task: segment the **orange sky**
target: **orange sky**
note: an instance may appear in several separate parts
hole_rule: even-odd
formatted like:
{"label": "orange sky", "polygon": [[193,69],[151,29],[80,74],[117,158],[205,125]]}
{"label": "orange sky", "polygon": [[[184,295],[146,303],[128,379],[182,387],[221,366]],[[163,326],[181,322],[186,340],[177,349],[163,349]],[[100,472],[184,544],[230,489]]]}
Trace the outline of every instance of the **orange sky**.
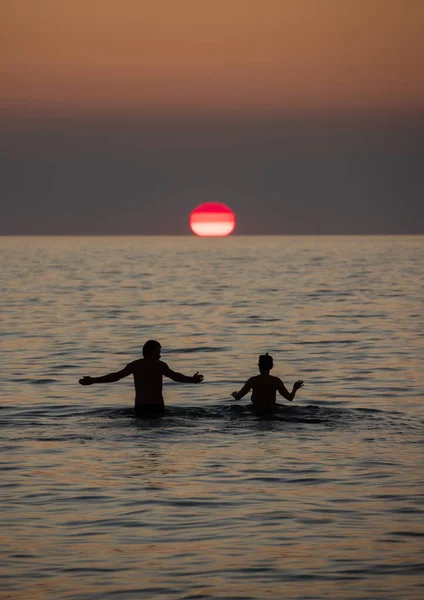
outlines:
{"label": "orange sky", "polygon": [[0,9],[0,110],[4,113],[22,112],[73,113],[213,112],[288,111],[376,110],[395,111],[423,110],[424,106],[423,0],[3,0]]}

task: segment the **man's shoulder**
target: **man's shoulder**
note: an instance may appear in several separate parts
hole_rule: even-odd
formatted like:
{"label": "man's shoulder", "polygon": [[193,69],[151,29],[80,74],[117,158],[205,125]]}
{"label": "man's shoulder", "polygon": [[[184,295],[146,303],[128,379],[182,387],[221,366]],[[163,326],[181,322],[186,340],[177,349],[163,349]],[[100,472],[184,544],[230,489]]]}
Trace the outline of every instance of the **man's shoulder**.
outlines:
{"label": "man's shoulder", "polygon": [[127,367],[131,370],[137,372],[158,372],[162,373],[170,368],[168,366],[165,362],[158,360],[154,360],[154,361],[143,358],[140,358],[128,364]]}
{"label": "man's shoulder", "polygon": [[163,361],[159,360],[158,363],[159,369],[162,371],[160,372],[169,371],[170,369],[167,363]]}
{"label": "man's shoulder", "polygon": [[129,362],[126,367],[126,368],[132,370],[136,370],[142,366],[144,359],[142,358]]}

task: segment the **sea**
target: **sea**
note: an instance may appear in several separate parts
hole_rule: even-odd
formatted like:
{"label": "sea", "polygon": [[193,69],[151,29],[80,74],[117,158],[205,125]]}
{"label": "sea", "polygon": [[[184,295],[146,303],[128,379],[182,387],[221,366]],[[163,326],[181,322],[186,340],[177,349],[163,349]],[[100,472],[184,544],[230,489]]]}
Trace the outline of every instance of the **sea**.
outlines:
{"label": "sea", "polygon": [[[332,600],[422,600],[424,587],[424,236],[319,236],[141,237],[1,237],[2,358],[0,420],[0,598],[10,600],[139,600],[273,599]],[[191,375],[199,370],[205,381],[198,385],[164,381],[166,415],[159,418],[138,419],[133,416],[134,393],[132,380],[82,387],[78,378],[115,372],[140,356],[143,344],[150,338],[162,343],[162,358],[173,370]],[[249,411],[249,395],[237,402],[230,395],[257,371],[258,355],[267,352],[274,356],[274,371],[289,389],[298,378],[305,381],[292,404],[280,397],[281,408],[273,417],[257,418]]]}

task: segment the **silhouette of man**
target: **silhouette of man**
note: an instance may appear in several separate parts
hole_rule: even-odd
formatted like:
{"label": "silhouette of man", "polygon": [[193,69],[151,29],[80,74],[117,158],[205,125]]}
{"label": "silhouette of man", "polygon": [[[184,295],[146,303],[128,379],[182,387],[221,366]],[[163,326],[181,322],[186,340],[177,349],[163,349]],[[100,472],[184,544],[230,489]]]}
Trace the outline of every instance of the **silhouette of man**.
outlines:
{"label": "silhouette of man", "polygon": [[203,376],[197,372],[191,377],[176,372],[170,369],[166,363],[160,360],[161,356],[161,344],[155,340],[149,340],[144,344],[142,352],[144,357],[130,363],[122,370],[99,377],[84,376],[79,382],[82,385],[90,385],[100,383],[108,383],[115,382],[132,374],[134,379],[135,390],[136,394],[134,411],[137,416],[159,415],[164,413],[165,407],[162,393],[163,381],[163,375],[177,382],[184,383],[201,383],[203,380]]}
{"label": "silhouette of man", "polygon": [[278,407],[276,403],[276,391],[289,401],[293,401],[298,389],[302,388],[305,383],[301,380],[296,381],[293,386],[292,392],[289,392],[280,378],[270,375],[270,371],[273,367],[273,358],[268,353],[264,355],[260,355],[258,365],[260,374],[249,378],[240,391],[231,394],[236,400],[240,400],[252,389],[252,394],[251,398],[252,404],[252,409],[255,415],[260,416],[272,413],[276,411]]}

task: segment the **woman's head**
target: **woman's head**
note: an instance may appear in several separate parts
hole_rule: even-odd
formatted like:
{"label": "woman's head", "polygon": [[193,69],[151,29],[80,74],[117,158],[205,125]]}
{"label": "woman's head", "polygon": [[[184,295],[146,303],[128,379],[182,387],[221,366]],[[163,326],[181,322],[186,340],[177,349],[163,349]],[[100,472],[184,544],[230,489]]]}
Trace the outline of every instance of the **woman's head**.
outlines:
{"label": "woman's head", "polygon": [[273,367],[273,358],[267,353],[264,355],[260,355],[259,358],[259,362],[258,364],[260,372],[270,371]]}

